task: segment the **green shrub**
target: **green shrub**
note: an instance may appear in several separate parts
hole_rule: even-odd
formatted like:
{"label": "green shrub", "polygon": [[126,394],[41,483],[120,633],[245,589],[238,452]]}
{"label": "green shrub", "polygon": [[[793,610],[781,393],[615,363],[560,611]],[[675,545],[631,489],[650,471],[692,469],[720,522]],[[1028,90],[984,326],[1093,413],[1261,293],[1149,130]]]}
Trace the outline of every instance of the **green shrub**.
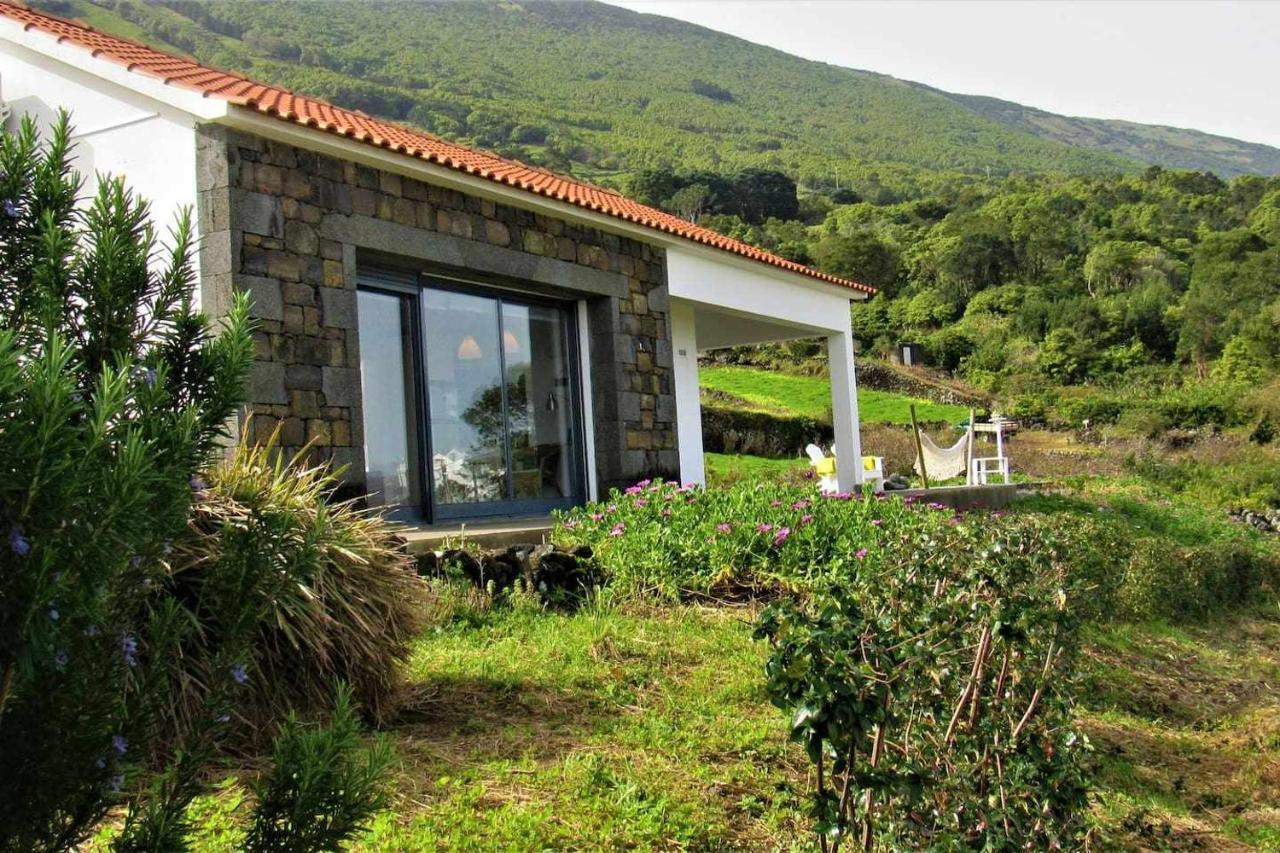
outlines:
{"label": "green shrub", "polygon": [[189,218],[179,221],[171,248],[162,255],[156,248],[145,205],[115,181],[105,179],[86,210],[75,211],[80,179],[68,169],[70,128],[64,115],[43,148],[31,120],[0,140],[0,536],[0,756],[0,850],[66,849],[79,843],[114,805],[128,804],[120,848],[168,849],[181,842],[183,809],[203,784],[200,772],[226,727],[223,720],[238,696],[237,677],[247,634],[230,633],[211,659],[203,702],[190,712],[202,722],[181,742],[158,739],[181,648],[196,630],[172,600],[154,593],[165,584],[172,544],[183,532],[199,469],[207,462],[241,396],[252,352],[245,299],[236,299],[217,336],[194,306]]}
{"label": "green shrub", "polygon": [[772,647],[766,670],[768,694],[791,720],[791,738],[803,745],[817,772],[812,814],[823,849],[835,850],[845,841],[862,849],[1074,849],[1083,838],[1086,795],[1082,757],[1088,744],[1072,724],[1077,619],[1067,601],[1076,594],[1068,561],[1049,527],[1028,516],[988,537],[981,528],[958,525],[921,537],[912,532],[895,540],[881,563],[802,606],[788,599],[763,611],[755,633]]}
{"label": "green shrub", "polygon": [[257,804],[244,848],[251,853],[303,853],[340,850],[360,831],[374,813],[386,807],[387,801],[380,780],[393,761],[389,740],[378,736],[367,749],[361,745],[359,723],[349,687],[340,683],[332,718],[326,726],[309,726],[291,715],[274,741],[272,771],[255,786]]}
{"label": "green shrub", "polygon": [[254,675],[235,712],[256,731],[266,728],[289,712],[322,713],[329,707],[335,681],[349,685],[357,703],[376,719],[382,717],[391,697],[397,667],[408,655],[410,643],[420,630],[426,606],[424,585],[390,528],[376,516],[357,511],[351,504],[327,502],[338,481],[328,467],[307,465],[301,455],[287,462],[270,445],[238,447],[233,455],[206,473],[208,484],[193,510],[187,534],[175,543],[170,588],[191,619],[204,626],[198,643],[184,652],[188,686],[174,713],[187,722],[209,663],[229,630],[207,606],[219,590],[234,586],[238,594],[256,603],[249,664]]}

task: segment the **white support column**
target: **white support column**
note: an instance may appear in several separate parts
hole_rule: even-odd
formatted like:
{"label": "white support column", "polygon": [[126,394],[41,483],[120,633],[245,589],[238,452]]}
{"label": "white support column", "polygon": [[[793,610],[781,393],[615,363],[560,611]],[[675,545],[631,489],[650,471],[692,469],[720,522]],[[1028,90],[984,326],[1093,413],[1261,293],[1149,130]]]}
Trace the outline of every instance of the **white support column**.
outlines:
{"label": "white support column", "polygon": [[837,480],[840,491],[858,491],[864,479],[862,457],[851,323],[846,309],[846,330],[827,336],[829,370],[832,393],[833,424],[837,459]]}
{"label": "white support column", "polygon": [[676,424],[681,478],[684,483],[705,484],[700,398],[698,376],[695,310],[693,305],[674,298],[670,306],[670,315],[673,355],[673,374],[676,409]]}

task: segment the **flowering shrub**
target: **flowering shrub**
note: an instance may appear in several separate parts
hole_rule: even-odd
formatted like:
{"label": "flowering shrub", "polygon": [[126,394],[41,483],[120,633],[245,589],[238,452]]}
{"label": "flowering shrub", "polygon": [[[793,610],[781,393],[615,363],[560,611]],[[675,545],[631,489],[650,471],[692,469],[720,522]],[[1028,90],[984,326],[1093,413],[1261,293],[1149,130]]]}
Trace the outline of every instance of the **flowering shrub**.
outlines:
{"label": "flowering shrub", "polygon": [[553,536],[557,542],[590,543],[600,563],[609,569],[612,584],[634,593],[655,593],[668,599],[694,594],[728,597],[799,588],[815,589],[881,562],[887,541],[907,529],[919,535],[957,525],[964,520],[942,505],[892,499],[860,499],[846,493],[823,498],[812,488],[766,483],[744,483],[731,488],[709,490],[659,481],[646,481],[611,495],[607,500],[562,514]]}

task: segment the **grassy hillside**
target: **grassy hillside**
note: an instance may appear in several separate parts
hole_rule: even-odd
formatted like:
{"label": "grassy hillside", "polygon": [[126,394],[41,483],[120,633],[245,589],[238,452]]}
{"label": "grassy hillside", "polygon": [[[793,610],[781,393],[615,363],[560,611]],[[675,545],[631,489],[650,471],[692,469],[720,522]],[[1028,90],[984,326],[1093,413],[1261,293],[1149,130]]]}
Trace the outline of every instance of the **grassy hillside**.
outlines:
{"label": "grassy hillside", "polygon": [[245,3],[232,0],[174,0],[157,5],[107,0],[36,0],[36,6],[85,19],[95,26],[184,52],[209,62],[462,140],[600,179],[646,167],[729,169],[750,166],[774,168],[808,180],[866,187],[879,182],[910,188],[921,169],[999,174],[1030,171],[1096,172],[1133,169],[1136,163],[1106,152],[1076,147],[1006,127],[939,93],[882,75],[812,62],[690,24],[595,3],[303,2]]}
{"label": "grassy hillside", "polygon": [[[701,387],[735,396],[764,411],[783,415],[792,414],[823,420],[830,419],[831,393],[829,380],[824,377],[802,376],[756,368],[731,366],[700,367],[699,375]],[[919,421],[932,423],[941,422],[957,423],[968,418],[968,410],[959,406],[945,405],[892,393],[867,389],[859,389],[859,415],[863,423],[910,424],[910,405],[915,404]]]}

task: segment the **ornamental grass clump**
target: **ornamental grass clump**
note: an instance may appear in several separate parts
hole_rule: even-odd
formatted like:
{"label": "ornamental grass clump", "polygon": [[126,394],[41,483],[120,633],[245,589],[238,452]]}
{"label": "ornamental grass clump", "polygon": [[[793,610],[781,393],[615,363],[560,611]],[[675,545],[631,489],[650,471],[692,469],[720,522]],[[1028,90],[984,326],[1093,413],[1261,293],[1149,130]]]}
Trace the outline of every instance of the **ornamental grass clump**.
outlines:
{"label": "ornamental grass clump", "polygon": [[201,688],[228,628],[220,623],[221,613],[209,610],[210,592],[248,577],[242,593],[256,600],[258,613],[247,663],[252,676],[235,713],[250,724],[245,731],[261,730],[291,712],[316,715],[329,709],[335,680],[348,684],[353,698],[368,715],[379,720],[388,709],[399,664],[404,661],[426,611],[425,587],[390,527],[378,517],[356,509],[350,502],[329,502],[338,477],[328,466],[307,464],[305,449],[288,461],[274,449],[274,439],[265,446],[244,445],[205,473],[186,533],[174,542],[170,590],[201,630],[184,656],[187,688],[178,696],[171,713],[179,727],[199,722],[191,713],[201,705]]}

